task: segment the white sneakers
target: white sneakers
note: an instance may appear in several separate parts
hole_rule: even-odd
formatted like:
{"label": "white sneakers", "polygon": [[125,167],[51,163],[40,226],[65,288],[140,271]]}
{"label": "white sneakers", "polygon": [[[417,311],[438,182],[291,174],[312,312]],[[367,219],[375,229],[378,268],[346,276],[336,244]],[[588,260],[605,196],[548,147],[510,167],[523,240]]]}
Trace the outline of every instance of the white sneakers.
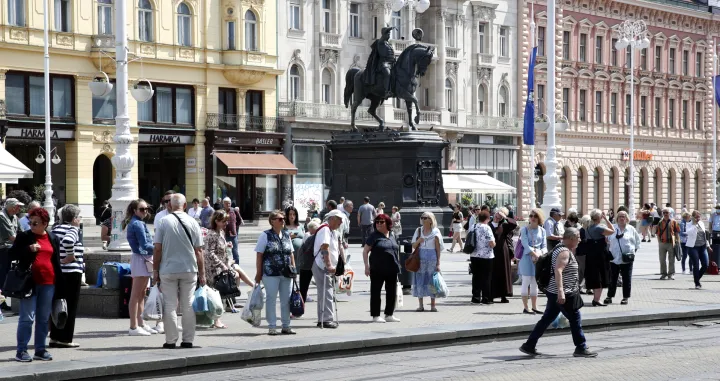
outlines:
{"label": "white sneakers", "polygon": [[386,316],[385,317],[385,321],[388,322],[399,322],[402,321],[398,318],[397,318],[392,315],[388,315]]}
{"label": "white sneakers", "polygon": [[132,336],[151,336],[151,333],[148,332],[141,327],[139,325],[137,328],[129,330],[129,335]]}
{"label": "white sneakers", "polygon": [[373,317],[373,322],[376,323],[386,323],[386,320],[379,316],[375,316],[377,317]]}
{"label": "white sneakers", "polygon": [[164,334],[165,332],[164,327],[164,323],[161,321],[159,321],[154,329],[156,330],[158,334]]}
{"label": "white sneakers", "polygon": [[151,334],[158,334],[158,331],[155,329],[154,329],[146,324],[146,325],[141,326],[142,329]]}

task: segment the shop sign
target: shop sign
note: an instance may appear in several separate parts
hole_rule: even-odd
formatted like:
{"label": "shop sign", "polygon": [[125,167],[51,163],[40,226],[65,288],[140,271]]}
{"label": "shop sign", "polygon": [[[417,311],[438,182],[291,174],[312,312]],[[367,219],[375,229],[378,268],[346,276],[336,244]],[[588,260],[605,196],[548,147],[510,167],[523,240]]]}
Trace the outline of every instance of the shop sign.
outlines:
{"label": "shop sign", "polygon": [[141,133],[139,136],[139,140],[140,142],[156,144],[179,145],[186,145],[194,143],[194,136],[180,135],[157,134],[153,134]]}
{"label": "shop sign", "polygon": [[234,145],[247,146],[280,146],[282,143],[281,139],[273,138],[245,138],[227,137],[223,139],[225,143]]}
{"label": "shop sign", "polygon": [[186,159],[186,167],[195,167],[196,165],[196,158],[192,157]]}
{"label": "shop sign", "polygon": [[[10,138],[26,139],[35,140],[45,140],[45,129],[23,128],[9,127],[6,136]],[[51,139],[56,140],[74,140],[74,130],[63,130],[51,129]]]}
{"label": "shop sign", "polygon": [[[650,161],[652,160],[654,155],[646,151],[636,150],[635,150],[633,155],[633,159],[636,161]],[[622,160],[625,161],[629,161],[630,157],[630,151],[629,149],[625,149],[624,151],[623,149]]]}

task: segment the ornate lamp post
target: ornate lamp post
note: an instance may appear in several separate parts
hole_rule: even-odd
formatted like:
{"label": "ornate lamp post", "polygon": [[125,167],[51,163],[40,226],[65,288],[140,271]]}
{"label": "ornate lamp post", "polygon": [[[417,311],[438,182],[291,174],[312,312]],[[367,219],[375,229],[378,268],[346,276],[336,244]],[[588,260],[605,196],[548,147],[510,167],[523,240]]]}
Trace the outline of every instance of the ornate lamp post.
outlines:
{"label": "ornate lamp post", "polygon": [[620,38],[617,42],[615,46],[617,50],[622,50],[629,47],[631,49],[630,60],[630,82],[631,86],[630,91],[630,144],[628,192],[629,190],[628,204],[629,215],[631,222],[635,220],[634,180],[634,50],[640,50],[649,47],[649,40],[647,37],[647,26],[643,20],[637,20],[635,21],[627,20],[617,26],[616,30]]}
{"label": "ornate lamp post", "polygon": [[546,190],[543,197],[542,209],[547,217],[551,209],[557,207],[561,207],[561,202],[557,188],[558,181],[557,168],[555,134],[556,129],[555,94],[556,90],[555,77],[555,68],[556,52],[555,33],[556,5],[554,0],[547,1],[547,35],[551,37],[546,39],[547,65],[547,113],[548,124],[547,135],[547,153],[545,159],[546,173],[544,176],[544,181],[546,185]]}

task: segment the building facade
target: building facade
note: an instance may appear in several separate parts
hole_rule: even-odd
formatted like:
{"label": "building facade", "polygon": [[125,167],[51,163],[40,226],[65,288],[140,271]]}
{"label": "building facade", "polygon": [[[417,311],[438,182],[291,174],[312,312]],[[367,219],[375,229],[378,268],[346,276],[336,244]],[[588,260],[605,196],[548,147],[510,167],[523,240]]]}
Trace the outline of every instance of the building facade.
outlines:
{"label": "building facade", "polygon": [[[424,32],[423,43],[435,47],[435,57],[425,76],[420,79],[416,94],[420,103],[420,129],[432,128],[451,143],[445,154],[443,167],[447,169],[484,169],[514,187],[517,183],[517,161],[519,157],[521,124],[517,118],[517,61],[519,34],[516,2],[496,1],[435,1],[424,13],[416,12],[414,1],[394,12],[389,2],[321,0],[313,2],[282,0],[279,5],[286,12],[279,12],[279,68],[284,71],[279,80],[279,115],[285,118],[291,128],[293,157],[299,173],[294,180],[294,201],[302,216],[311,202],[322,203],[331,185],[330,173],[332,154],[325,146],[333,134],[350,128],[350,113],[343,103],[345,75],[350,68],[364,68],[370,52],[370,46],[386,25],[395,27],[390,40],[397,56],[414,41],[411,36],[412,29],[421,28]],[[408,116],[404,102],[391,99],[381,106],[378,113],[390,128],[407,128]],[[376,128],[376,123],[366,112],[367,107],[360,107],[357,114],[358,128]],[[514,203],[514,195],[507,195],[505,201]],[[458,195],[450,195],[451,203]],[[473,195],[479,199],[485,195]]]}
{"label": "building facade", "polygon": [[[683,1],[624,0],[576,1],[557,1],[555,37],[545,34],[548,21],[544,1],[536,1],[534,5],[537,34],[538,57],[535,75],[537,113],[550,113],[544,107],[547,85],[547,55],[554,52],[556,59],[555,98],[557,119],[568,118],[567,129],[557,132],[559,191],[564,209],[574,208],[584,215],[593,209],[615,209],[629,202],[629,155],[635,155],[634,197],[637,210],[645,203],[669,204],[678,211],[684,206],[705,212],[711,209],[716,176],[712,175],[713,48],[720,25],[706,7]],[[523,213],[526,217],[530,204],[530,186],[535,186],[536,202],[542,203],[544,188],[546,133],[536,130],[536,168],[529,168],[529,149],[525,147],[521,164]],[[614,46],[618,36],[614,28],[627,19],[644,20],[647,25],[649,48],[617,51]],[[523,19],[521,97],[526,97],[527,62],[533,44],[529,39],[530,1],[522,0]],[[630,115],[634,120],[635,152],[629,152]],[[536,174],[534,185],[527,179],[534,170]],[[629,67],[632,53],[635,67]],[[631,99],[636,110],[631,114]]]}
{"label": "building facade", "polygon": [[[136,160],[132,173],[136,182],[138,195],[157,207],[164,191],[171,189],[185,193],[189,200],[209,195],[231,197],[249,218],[280,206],[281,175],[249,169],[235,163],[233,168],[216,159],[218,153],[275,154],[284,152],[285,125],[276,116],[277,51],[275,2],[262,0],[199,1],[137,0],[127,4],[130,88],[152,86],[155,95],[145,103],[129,98],[129,116],[136,143],[131,147]],[[114,175],[110,159],[114,156],[115,91],[105,97],[94,97],[87,84],[107,74],[114,83],[115,11],[112,0],[57,0],[48,2],[49,22],[51,117],[52,144],[62,161],[52,168],[54,193],[61,203],[80,204],[84,218],[92,216],[103,200],[110,198]],[[7,189],[20,188],[32,193],[34,187],[44,183],[44,166],[36,164],[34,159],[43,143],[43,9],[28,0],[8,0],[0,3],[0,99],[6,100],[8,124],[5,147],[36,173],[34,178],[7,185]]]}

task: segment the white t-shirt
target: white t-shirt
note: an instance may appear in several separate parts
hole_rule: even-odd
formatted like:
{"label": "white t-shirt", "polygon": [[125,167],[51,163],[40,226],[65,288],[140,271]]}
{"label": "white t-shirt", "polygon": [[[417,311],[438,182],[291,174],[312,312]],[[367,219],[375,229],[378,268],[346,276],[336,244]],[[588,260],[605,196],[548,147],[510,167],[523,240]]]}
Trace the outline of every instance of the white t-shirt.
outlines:
{"label": "white t-shirt", "polygon": [[[330,261],[333,267],[337,266],[339,255],[339,244],[337,232],[332,230],[328,227],[323,227],[317,231],[314,246],[314,253],[319,253],[319,252],[323,244],[329,244]],[[316,254],[315,262],[320,269],[325,269],[324,259],[322,254]]]}
{"label": "white t-shirt", "polygon": [[413,243],[417,241],[421,235],[424,239],[423,243],[419,245],[421,249],[427,249],[436,250],[435,241],[439,239],[441,251],[444,250],[444,244],[443,240],[442,235],[438,228],[433,228],[429,235],[425,235],[422,227],[415,230],[412,240]]}
{"label": "white t-shirt", "polygon": [[197,219],[201,218],[200,217],[200,214],[202,210],[203,209],[199,206],[196,208],[189,208],[187,214],[191,217]]}
{"label": "white t-shirt", "polygon": [[155,230],[158,230],[160,224],[162,219],[166,216],[168,215],[168,213],[167,209],[163,209],[163,210],[159,212],[155,215],[153,224]]}

